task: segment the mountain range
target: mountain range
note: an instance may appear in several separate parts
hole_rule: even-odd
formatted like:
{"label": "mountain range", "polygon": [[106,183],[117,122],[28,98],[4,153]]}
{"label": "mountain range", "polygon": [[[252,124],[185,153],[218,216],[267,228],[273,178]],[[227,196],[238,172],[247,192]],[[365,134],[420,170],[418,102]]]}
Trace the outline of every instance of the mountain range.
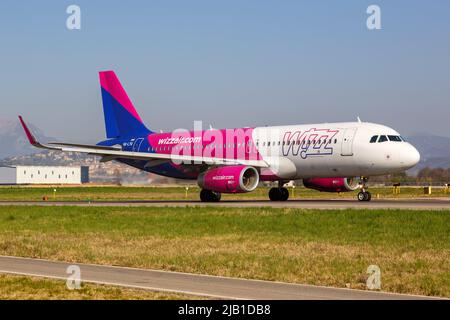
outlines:
{"label": "mountain range", "polygon": [[[421,169],[425,167],[435,168],[439,167],[450,168],[450,138],[423,133],[406,137],[406,140],[413,144],[419,151],[421,155],[421,160],[419,164],[408,172],[411,174],[415,174]],[[18,120],[0,119],[0,160],[5,163],[9,162],[7,158],[13,157],[14,160],[20,162],[20,156],[33,154],[43,151],[33,147],[29,144],[21,126]],[[29,126],[38,139],[43,141],[56,140],[46,136],[44,132],[30,123]],[[48,160],[48,156],[43,158]],[[23,157],[29,160],[29,157]],[[41,163],[44,165],[47,163]]]}
{"label": "mountain range", "polygon": [[450,168],[450,138],[423,133],[422,134],[412,135],[408,137],[405,137],[405,139],[417,148],[421,155],[421,159],[418,165],[408,171],[411,174],[415,174],[421,169],[426,167],[433,168]]}
{"label": "mountain range", "polygon": [[[42,151],[38,149],[33,147],[29,143],[21,125],[18,119],[16,120],[4,119],[0,118],[0,160],[8,157],[26,155],[36,153]],[[54,140],[54,139],[45,135],[42,130],[30,123],[29,126],[32,131],[39,140],[45,141]]]}

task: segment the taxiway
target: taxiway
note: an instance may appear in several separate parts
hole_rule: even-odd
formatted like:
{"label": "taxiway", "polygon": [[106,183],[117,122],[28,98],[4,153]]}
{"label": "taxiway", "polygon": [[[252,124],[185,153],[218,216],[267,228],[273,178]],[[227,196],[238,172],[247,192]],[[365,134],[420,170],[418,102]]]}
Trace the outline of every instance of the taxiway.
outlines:
{"label": "taxiway", "polygon": [[238,299],[277,300],[281,299],[292,300],[315,299],[331,299],[348,300],[367,299],[371,300],[388,299],[431,299],[431,297],[397,294],[381,292],[296,284],[277,282],[234,278],[145,269],[61,262],[28,258],[0,256],[0,272],[3,273],[42,277],[65,280],[71,275],[66,272],[69,266],[77,265],[81,272],[80,277],[82,282],[137,288],[156,291],[180,293],[192,295],[223,299]]}

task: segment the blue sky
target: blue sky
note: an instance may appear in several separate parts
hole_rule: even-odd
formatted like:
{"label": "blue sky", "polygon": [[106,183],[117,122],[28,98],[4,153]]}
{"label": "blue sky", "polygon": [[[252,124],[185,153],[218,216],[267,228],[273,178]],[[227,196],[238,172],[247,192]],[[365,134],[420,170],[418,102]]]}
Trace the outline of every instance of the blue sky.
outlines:
{"label": "blue sky", "polygon": [[[152,130],[183,128],[192,128],[194,120],[202,120],[206,126],[229,127],[345,121],[352,121],[359,115],[363,120],[390,125],[406,135],[418,132],[426,132],[450,137],[450,1],[286,1],[170,1],[7,1],[0,1],[0,33],[1,45],[0,92],[2,99],[0,118],[13,118],[20,113],[51,136],[73,141],[96,142],[105,136],[97,71],[109,69],[115,70],[143,119]],[[66,29],[66,7],[71,4],[80,5],[82,13],[81,30],[71,31]],[[382,30],[370,31],[366,28],[367,6],[375,3],[381,7]]]}

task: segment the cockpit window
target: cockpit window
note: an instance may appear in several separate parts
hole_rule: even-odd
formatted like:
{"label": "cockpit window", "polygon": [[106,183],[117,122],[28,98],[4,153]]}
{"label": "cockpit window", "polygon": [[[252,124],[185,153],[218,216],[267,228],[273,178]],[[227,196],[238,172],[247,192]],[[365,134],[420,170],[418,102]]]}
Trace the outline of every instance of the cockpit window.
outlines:
{"label": "cockpit window", "polygon": [[400,136],[388,135],[389,140],[391,141],[398,142],[402,142],[402,138],[401,140]]}
{"label": "cockpit window", "polygon": [[370,140],[370,143],[375,143],[377,141],[378,135],[374,135],[376,136],[372,136]]}
{"label": "cockpit window", "polygon": [[388,139],[385,135],[381,135],[378,141],[380,144],[380,142],[384,142],[388,141]]}

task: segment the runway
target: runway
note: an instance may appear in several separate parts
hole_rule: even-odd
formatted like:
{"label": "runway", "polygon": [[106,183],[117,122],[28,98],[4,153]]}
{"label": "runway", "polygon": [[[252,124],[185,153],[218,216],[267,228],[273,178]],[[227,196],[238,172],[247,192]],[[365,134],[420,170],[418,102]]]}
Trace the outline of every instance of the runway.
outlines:
{"label": "runway", "polygon": [[450,210],[450,198],[416,198],[414,199],[375,199],[369,202],[361,202],[351,199],[334,199],[330,200],[314,199],[289,200],[285,202],[274,202],[267,200],[244,200],[240,201],[228,200],[211,203],[207,203],[198,201],[176,200],[142,200],[120,201],[0,201],[0,205],[26,205],[49,206],[128,206],[162,207],[169,206],[183,207],[190,206],[208,206],[231,207],[262,207],[285,208],[314,209],[401,209],[424,210]]}
{"label": "runway", "polygon": [[[278,282],[264,281],[212,276],[154,270],[84,264],[75,264],[80,267],[82,282],[102,284],[144,289],[155,291],[170,292],[224,299],[291,300],[320,299],[357,300],[362,299],[377,300],[384,299],[394,300],[402,299],[433,299],[431,297],[395,294],[379,292],[293,284]],[[69,275],[65,272],[69,266],[76,263],[69,263],[27,258],[0,256],[0,273],[16,274],[66,280]]]}

